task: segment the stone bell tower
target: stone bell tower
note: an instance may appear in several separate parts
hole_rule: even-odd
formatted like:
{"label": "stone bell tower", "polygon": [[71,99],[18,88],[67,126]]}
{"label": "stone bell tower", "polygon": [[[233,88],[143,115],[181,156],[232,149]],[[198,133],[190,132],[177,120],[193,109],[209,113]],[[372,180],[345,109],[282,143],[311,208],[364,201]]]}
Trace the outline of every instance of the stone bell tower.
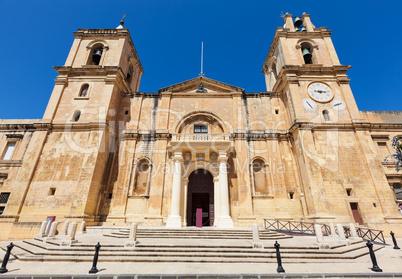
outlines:
{"label": "stone bell tower", "polygon": [[[127,94],[138,90],[143,69],[130,35],[128,29],[123,28],[123,20],[117,29],[79,29],[74,34],[75,38],[64,66],[55,67],[59,75],[55,81],[55,85],[41,123],[41,128],[48,131],[44,133],[43,146],[37,146],[41,153],[33,178],[29,185],[29,189],[21,215],[21,220],[42,220],[48,215],[55,215],[58,221],[66,220],[96,222],[101,199],[106,195],[105,188],[112,173],[111,167],[113,162],[118,160],[119,140],[118,135],[130,118],[130,100]],[[42,210],[45,206],[47,211]]]}
{"label": "stone bell tower", "polygon": [[[351,66],[341,65],[331,39],[331,32],[325,27],[316,28],[311,21],[308,13],[296,18],[287,13],[284,17],[284,27],[276,29],[274,38],[263,66],[267,90],[278,93],[285,107],[286,124],[299,170],[304,198],[301,202],[306,204],[307,210],[306,218],[310,221],[331,222],[353,222],[353,214],[360,214],[364,223],[376,222],[385,216],[395,214],[395,209],[390,206],[392,195],[384,175],[376,171],[382,167],[371,159],[374,155],[366,143],[371,140],[367,126],[361,116],[352,93],[346,73]],[[382,214],[376,207],[364,205],[359,196],[368,196],[381,204]],[[353,190],[354,200],[348,196]]]}
{"label": "stone bell tower", "polygon": [[281,92],[287,108],[289,123],[311,121],[315,122],[336,120],[342,122],[361,122],[361,117],[349,85],[349,80],[346,73],[350,66],[341,65],[331,39],[331,32],[326,27],[316,28],[312,23],[309,15],[305,14],[301,17],[294,17],[287,13],[284,18],[284,27],[277,29],[268,54],[263,66],[263,72],[265,76],[267,91]]}

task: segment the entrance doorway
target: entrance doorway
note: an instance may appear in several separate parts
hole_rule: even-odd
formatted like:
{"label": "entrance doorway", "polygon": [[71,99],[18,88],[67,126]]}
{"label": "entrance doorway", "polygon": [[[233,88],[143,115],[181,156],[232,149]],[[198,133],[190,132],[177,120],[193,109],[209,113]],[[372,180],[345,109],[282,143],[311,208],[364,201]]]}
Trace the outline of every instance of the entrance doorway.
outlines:
{"label": "entrance doorway", "polygon": [[354,220],[356,221],[354,222],[361,224],[359,225],[363,225],[363,222],[362,222],[358,208],[358,204],[356,203],[350,203],[351,208]]}
{"label": "entrance doorway", "polygon": [[214,192],[213,177],[210,172],[204,169],[197,169],[190,174],[189,179],[188,187],[187,204],[187,226],[196,226],[196,212],[197,208],[202,208],[203,216],[202,220],[203,226],[213,226],[214,218]]}

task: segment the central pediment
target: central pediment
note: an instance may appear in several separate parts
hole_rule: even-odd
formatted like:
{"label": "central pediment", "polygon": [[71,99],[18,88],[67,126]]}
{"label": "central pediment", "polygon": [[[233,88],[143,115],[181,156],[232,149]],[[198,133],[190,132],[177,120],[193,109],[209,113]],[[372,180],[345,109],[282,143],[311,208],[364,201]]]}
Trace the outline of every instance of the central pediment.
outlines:
{"label": "central pediment", "polygon": [[172,85],[158,90],[158,92],[187,93],[191,94],[192,93],[201,94],[232,93],[236,92],[240,93],[244,92],[244,89],[221,82],[209,78],[203,77],[199,77]]}

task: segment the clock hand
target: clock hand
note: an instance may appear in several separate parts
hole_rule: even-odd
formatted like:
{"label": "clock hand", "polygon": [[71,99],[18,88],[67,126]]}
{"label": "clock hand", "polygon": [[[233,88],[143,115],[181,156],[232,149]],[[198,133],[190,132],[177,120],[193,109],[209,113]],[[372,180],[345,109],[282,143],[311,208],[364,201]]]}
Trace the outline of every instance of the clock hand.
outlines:
{"label": "clock hand", "polygon": [[313,108],[309,102],[306,103],[309,105],[313,110]]}
{"label": "clock hand", "polygon": [[342,104],[343,103],[336,103],[338,104],[334,104],[334,106],[338,106]]}
{"label": "clock hand", "polygon": [[321,94],[321,93],[325,93],[325,91],[317,90],[314,91],[317,92]]}

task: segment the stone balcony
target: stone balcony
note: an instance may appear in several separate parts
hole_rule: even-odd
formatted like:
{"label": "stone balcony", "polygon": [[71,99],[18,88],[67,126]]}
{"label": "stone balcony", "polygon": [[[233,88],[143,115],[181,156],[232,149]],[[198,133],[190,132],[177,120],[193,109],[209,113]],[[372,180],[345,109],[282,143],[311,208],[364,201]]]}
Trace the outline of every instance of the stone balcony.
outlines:
{"label": "stone balcony", "polygon": [[230,145],[230,134],[226,134],[222,133],[218,134],[209,134],[196,133],[192,134],[172,134],[172,138],[170,144],[173,149],[181,148],[183,147],[187,149],[195,149],[199,150],[204,149],[214,149],[218,150],[227,149]]}

